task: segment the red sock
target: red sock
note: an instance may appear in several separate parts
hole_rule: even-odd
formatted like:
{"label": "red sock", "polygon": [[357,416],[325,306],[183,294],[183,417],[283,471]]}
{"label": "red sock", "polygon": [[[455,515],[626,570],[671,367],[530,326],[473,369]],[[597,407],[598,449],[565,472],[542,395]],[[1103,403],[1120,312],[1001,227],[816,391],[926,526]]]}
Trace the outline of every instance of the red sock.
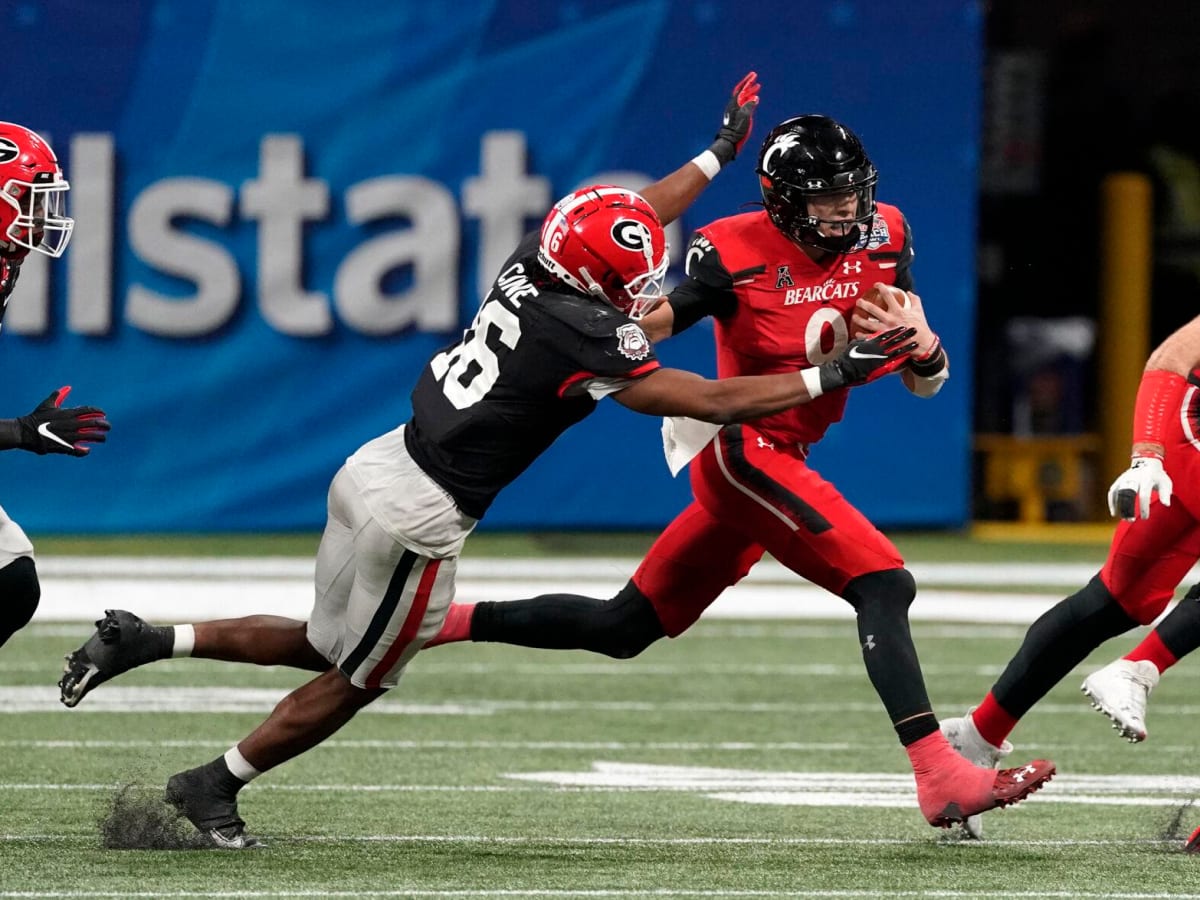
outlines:
{"label": "red sock", "polygon": [[1178,661],[1174,654],[1164,645],[1156,630],[1150,632],[1140,644],[1127,654],[1124,658],[1131,661],[1149,661],[1153,663],[1161,674]]}
{"label": "red sock", "polygon": [[438,634],[425,644],[424,648],[428,648],[443,644],[470,640],[470,634],[471,622],[475,607],[475,603],[451,603],[445,620]]}
{"label": "red sock", "polygon": [[936,731],[904,747],[910,760],[914,773],[921,777],[937,770],[940,764],[950,757],[961,759],[945,737],[940,731]]}
{"label": "red sock", "polygon": [[986,741],[996,747],[1000,748],[1019,720],[1001,707],[990,691],[971,715],[977,730]]}

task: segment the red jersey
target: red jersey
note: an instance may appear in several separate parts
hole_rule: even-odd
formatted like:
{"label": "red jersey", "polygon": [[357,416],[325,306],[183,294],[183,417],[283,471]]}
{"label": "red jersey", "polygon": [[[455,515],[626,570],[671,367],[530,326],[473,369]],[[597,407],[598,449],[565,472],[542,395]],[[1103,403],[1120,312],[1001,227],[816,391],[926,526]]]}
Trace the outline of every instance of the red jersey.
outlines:
{"label": "red jersey", "polygon": [[[827,362],[847,346],[855,303],[877,281],[911,290],[912,280],[909,271],[912,255],[907,223],[897,207],[879,203],[871,229],[853,251],[817,262],[779,232],[763,210],[721,219],[699,230],[688,251],[688,274],[707,288],[731,290],[736,300],[727,314],[715,313],[718,374],[719,378],[789,372]],[[782,443],[809,444],[821,439],[830,425],[842,419],[848,389],[839,389],[798,407],[755,421],[754,426]]]}

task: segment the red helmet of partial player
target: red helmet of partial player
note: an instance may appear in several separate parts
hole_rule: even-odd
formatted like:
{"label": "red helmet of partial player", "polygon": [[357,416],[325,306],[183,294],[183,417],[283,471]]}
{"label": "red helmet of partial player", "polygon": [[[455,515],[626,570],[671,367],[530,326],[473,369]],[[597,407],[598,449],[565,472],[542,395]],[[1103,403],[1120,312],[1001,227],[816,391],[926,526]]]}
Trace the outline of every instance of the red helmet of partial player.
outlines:
{"label": "red helmet of partial player", "polygon": [[640,318],[663,299],[663,283],[668,265],[668,250],[663,228],[655,211],[645,199],[635,192],[615,186],[595,185],[578,190],[559,201],[545,219],[541,230],[538,260],[551,274],[574,290],[603,298],[632,318]]}
{"label": "red helmet of partial player", "polygon": [[65,215],[65,197],[69,187],[52,149],[39,135],[25,127],[9,122],[0,122],[0,255],[12,259],[21,259],[32,249],[55,258],[60,256],[67,246],[75,222]]}

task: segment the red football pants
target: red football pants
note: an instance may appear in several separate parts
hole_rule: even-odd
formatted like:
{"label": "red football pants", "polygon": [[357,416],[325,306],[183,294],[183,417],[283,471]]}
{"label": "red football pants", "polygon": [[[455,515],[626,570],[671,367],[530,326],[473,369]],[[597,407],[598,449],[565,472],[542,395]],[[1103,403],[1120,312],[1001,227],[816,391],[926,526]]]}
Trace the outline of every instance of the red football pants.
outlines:
{"label": "red football pants", "polygon": [[865,574],[903,567],[903,560],[897,548],[831,485],[805,464],[803,451],[794,446],[778,446],[749,425],[726,426],[689,466],[695,499],[657,539],[633,577],[634,584],[652,602],[666,633],[673,637],[685,631],[724,590],[741,579],[765,551],[800,576],[840,596],[848,581]]}
{"label": "red football pants", "polygon": [[1177,587],[1200,556],[1200,388],[1188,386],[1178,413],[1167,417],[1164,432],[1164,469],[1172,480],[1174,489],[1171,506],[1163,506],[1156,497],[1152,499],[1149,519],[1119,522],[1110,547],[1108,557],[1100,574],[1101,580],[1127,613],[1142,624],[1149,624],[1164,610]]}

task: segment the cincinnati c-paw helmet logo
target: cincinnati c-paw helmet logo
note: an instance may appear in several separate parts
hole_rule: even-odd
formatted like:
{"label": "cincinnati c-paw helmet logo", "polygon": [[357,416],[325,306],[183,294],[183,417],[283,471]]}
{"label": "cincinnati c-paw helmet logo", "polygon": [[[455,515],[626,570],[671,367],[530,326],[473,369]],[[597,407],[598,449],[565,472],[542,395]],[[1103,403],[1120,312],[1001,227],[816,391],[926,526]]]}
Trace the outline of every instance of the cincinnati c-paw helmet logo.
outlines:
{"label": "cincinnati c-paw helmet logo", "polygon": [[615,242],[620,246],[633,251],[648,252],[652,246],[652,236],[649,228],[644,222],[626,219],[621,219],[614,223],[611,229],[611,234]]}
{"label": "cincinnati c-paw helmet logo", "polygon": [[795,133],[787,132],[778,136],[768,149],[763,154],[761,166],[763,171],[769,174],[773,172],[773,157],[777,154],[782,158],[788,151],[799,143],[799,138]]}
{"label": "cincinnati c-paw helmet logo", "polygon": [[20,151],[16,143],[7,138],[0,137],[0,164],[11,162],[18,157]]}

